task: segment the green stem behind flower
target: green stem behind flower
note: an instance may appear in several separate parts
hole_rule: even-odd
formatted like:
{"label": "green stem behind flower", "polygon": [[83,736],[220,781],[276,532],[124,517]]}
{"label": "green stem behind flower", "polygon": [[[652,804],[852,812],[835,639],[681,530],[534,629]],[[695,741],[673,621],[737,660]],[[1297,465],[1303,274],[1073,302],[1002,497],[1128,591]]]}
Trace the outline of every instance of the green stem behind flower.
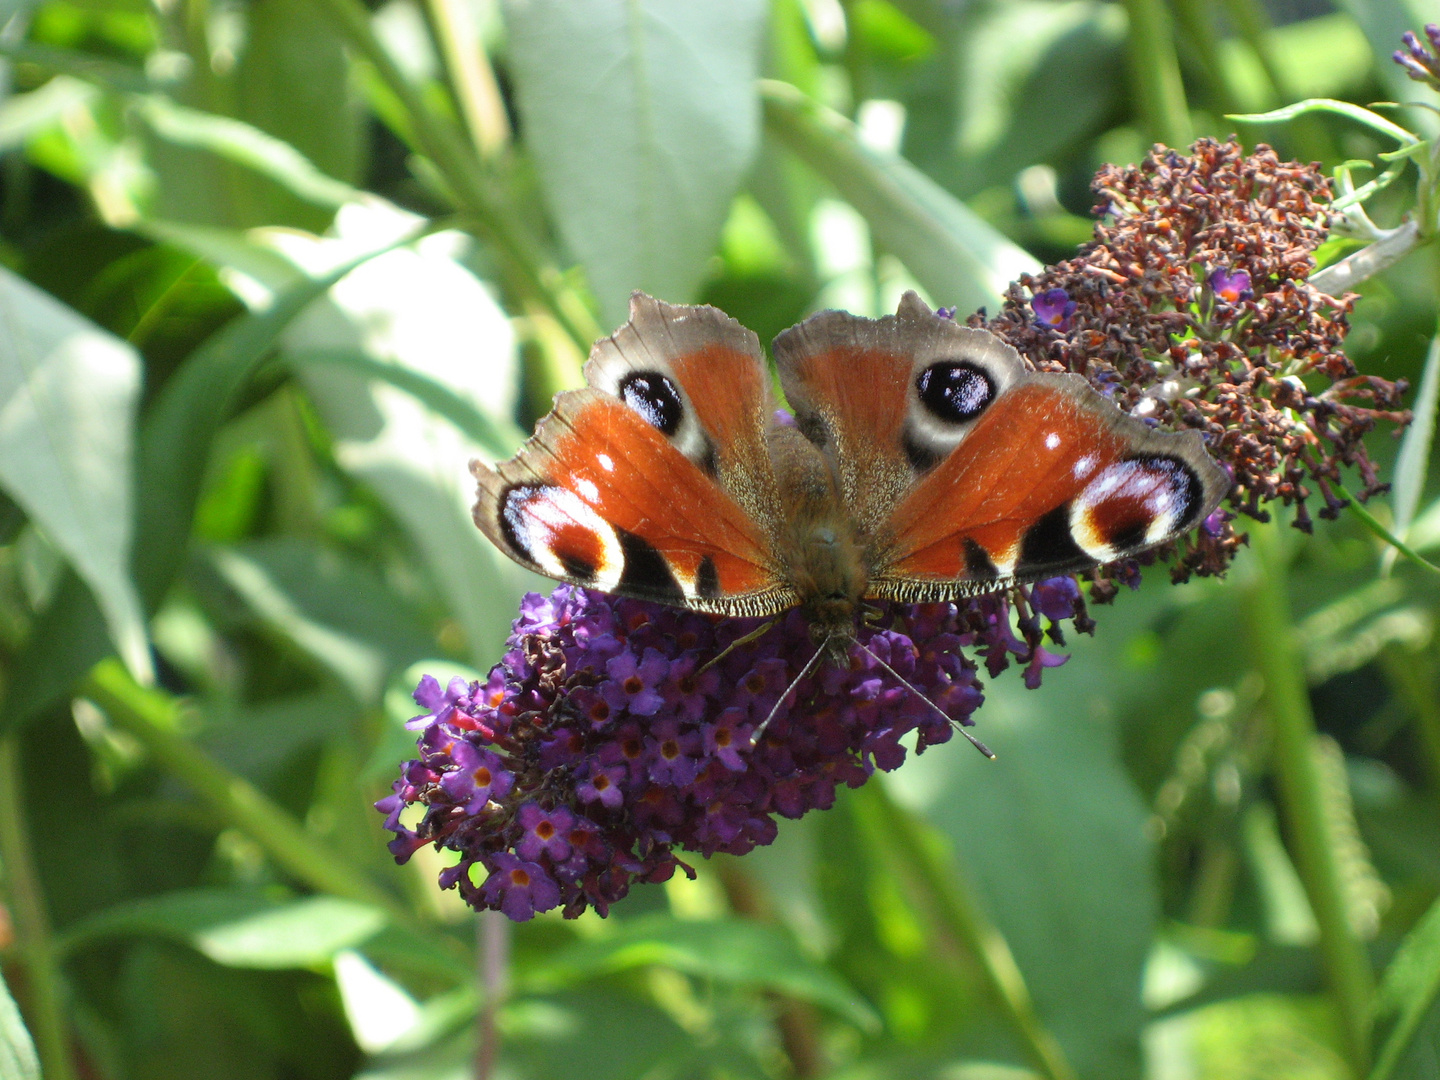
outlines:
{"label": "green stem behind flower", "polygon": [[1133,87],[1137,108],[1146,121],[1147,135],[1173,147],[1189,147],[1194,137],[1178,60],[1169,12],[1162,0],[1125,0],[1130,26],[1129,45]]}
{"label": "green stem behind flower", "polygon": [[28,1017],[46,1080],[74,1080],[76,1074],[73,1067],[64,1000],[63,981],[52,939],[41,886],[33,861],[23,806],[23,781],[19,761],[18,735],[13,733],[0,739],[0,861],[3,865],[5,888],[18,933],[18,949],[27,979]]}
{"label": "green stem behind flower", "polygon": [[1250,530],[1257,566],[1243,593],[1251,651],[1264,682],[1264,694],[1274,738],[1274,766],[1285,819],[1299,871],[1319,927],[1321,955],[1334,1005],[1340,1018],[1344,1047],[1354,1075],[1364,1076],[1369,1064],[1374,977],[1363,945],[1351,928],[1341,871],[1316,758],[1316,733],[1303,666],[1295,644],[1287,594],[1288,564],[1276,524]]}
{"label": "green stem behind flower", "polygon": [[356,0],[314,0],[330,17],[348,43],[367,60],[403,110],[417,149],[428,157],[457,204],[475,219],[476,227],[499,249],[517,291],[542,303],[583,352],[602,335],[593,318],[571,292],[560,287],[560,273],[540,256],[537,243],[517,220],[517,215],[498,203],[477,156],[451,122],[427,105],[418,89],[412,85],[372,31],[368,10]]}
{"label": "green stem behind flower", "polygon": [[193,791],[225,821],[250,837],[285,871],[316,890],[374,906],[390,914],[401,926],[413,923],[413,915],[390,894],[371,882],[363,872],[351,866],[330,848],[311,838],[297,821],[242,777],[228,771],[175,731],[174,713],[179,704],[167,694],[139,687],[113,658],[98,664],[80,688],[80,693],[100,706],[113,724],[137,739],[161,766]]}
{"label": "green stem behind flower", "polygon": [[882,783],[873,781],[861,789],[860,797],[867,811],[880,818],[880,827],[908,872],[916,877],[938,928],[978,960],[993,997],[1046,1080],[1076,1080],[1076,1076],[1054,1036],[1041,1024],[1024,978],[1004,936],[989,919],[960,872],[941,855],[914,817],[892,801]]}

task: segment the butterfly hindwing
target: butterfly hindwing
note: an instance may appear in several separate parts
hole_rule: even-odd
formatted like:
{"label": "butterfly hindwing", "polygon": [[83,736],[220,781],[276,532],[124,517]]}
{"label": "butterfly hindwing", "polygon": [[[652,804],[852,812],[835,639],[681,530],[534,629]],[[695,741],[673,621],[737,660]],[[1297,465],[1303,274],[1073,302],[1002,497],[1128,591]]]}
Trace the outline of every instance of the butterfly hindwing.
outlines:
{"label": "butterfly hindwing", "polygon": [[[632,322],[596,345],[585,371],[589,388],[557,395],[555,407],[514,459],[494,467],[471,463],[480,487],[473,517],[488,537],[517,561],[548,576],[625,595],[728,614],[766,614],[794,604],[777,571],[772,530],[778,499],[763,436],[770,403],[755,335],[712,308],[671,306],[638,294],[632,301]],[[714,394],[714,379],[734,388],[731,394]]]}

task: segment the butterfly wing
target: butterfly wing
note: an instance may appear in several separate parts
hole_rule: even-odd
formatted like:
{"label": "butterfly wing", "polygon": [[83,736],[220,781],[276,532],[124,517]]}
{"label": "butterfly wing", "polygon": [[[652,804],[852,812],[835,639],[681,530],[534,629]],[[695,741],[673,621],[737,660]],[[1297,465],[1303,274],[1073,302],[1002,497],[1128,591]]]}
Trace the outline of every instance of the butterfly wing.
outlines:
{"label": "butterfly wing", "polygon": [[835,312],[823,313],[779,336],[774,346],[783,384],[802,430],[830,456],[845,500],[858,524],[869,575],[868,596],[914,602],[948,599],[1109,562],[1165,542],[1197,524],[1221,499],[1230,481],[1204,450],[1199,435],[1156,432],[1118,410],[1078,376],[1031,372],[1015,350],[990,334],[937,317],[914,293],[906,293],[895,316],[873,321]]}
{"label": "butterfly wing", "polygon": [[484,534],[519,563],[553,578],[634,597],[727,614],[769,614],[796,602],[779,575],[774,540],[779,501],[764,439],[773,408],[757,337],[714,308],[671,306],[638,293],[632,298],[630,323],[596,345],[585,368],[587,388],[558,395],[553,409],[514,458],[495,467],[472,461],[479,489],[473,517]]}

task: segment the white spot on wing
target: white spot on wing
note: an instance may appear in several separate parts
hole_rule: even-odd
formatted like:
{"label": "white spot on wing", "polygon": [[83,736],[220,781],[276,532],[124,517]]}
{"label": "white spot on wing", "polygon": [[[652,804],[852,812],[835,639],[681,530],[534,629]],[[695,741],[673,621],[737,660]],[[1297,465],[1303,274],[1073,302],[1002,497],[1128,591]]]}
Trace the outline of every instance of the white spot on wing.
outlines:
{"label": "white spot on wing", "polygon": [[1142,540],[1133,550],[1158,544],[1177,531],[1185,506],[1177,475],[1152,463],[1131,460],[1119,462],[1106,468],[1084,489],[1072,505],[1071,528],[1077,543],[1093,558],[1102,563],[1118,558],[1122,553],[1108,542],[1099,526],[1097,512],[1101,505],[1112,500],[1133,500],[1139,503],[1149,520]]}
{"label": "white spot on wing", "polygon": [[602,452],[596,454],[596,460],[605,471],[610,472],[614,472],[614,464],[613,459],[607,454]]}
{"label": "white spot on wing", "polygon": [[1092,472],[1095,467],[1096,463],[1094,456],[1090,455],[1086,455],[1077,460],[1073,468],[1073,474],[1076,479],[1082,479]]}
{"label": "white spot on wing", "polygon": [[1055,432],[1051,432],[1046,435],[1044,442],[1047,449],[1054,450],[1060,445],[1060,436]]}
{"label": "white spot on wing", "polygon": [[624,566],[624,555],[615,529],[573,492],[559,487],[533,488],[520,503],[506,509],[507,518],[524,553],[549,576],[564,579],[571,575],[554,549],[562,533],[580,527],[599,540],[601,556],[593,586],[603,590],[613,589],[619,582]]}
{"label": "white spot on wing", "polygon": [[597,486],[591,480],[581,477],[574,478],[574,484],[576,488],[587,502],[593,504],[598,501],[599,495]]}

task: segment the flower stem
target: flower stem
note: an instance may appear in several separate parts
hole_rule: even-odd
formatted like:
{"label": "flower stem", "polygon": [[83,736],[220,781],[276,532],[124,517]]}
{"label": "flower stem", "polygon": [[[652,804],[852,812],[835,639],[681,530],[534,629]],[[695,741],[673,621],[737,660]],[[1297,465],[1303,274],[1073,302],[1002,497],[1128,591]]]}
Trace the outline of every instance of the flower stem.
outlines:
{"label": "flower stem", "polygon": [[328,13],[350,45],[372,65],[378,76],[403,107],[417,149],[430,159],[459,205],[474,217],[479,228],[501,252],[520,292],[541,301],[583,352],[602,334],[591,315],[569,291],[558,288],[559,271],[545,264],[534,241],[515,218],[497,203],[480,163],[459,132],[425,103],[419,91],[407,78],[374,34],[366,8],[356,0],[313,0]]}
{"label": "flower stem", "polygon": [[413,918],[394,896],[369,881],[365,874],[334,853],[332,849],[313,840],[296,820],[246,780],[224,768],[175,731],[175,712],[179,704],[168,695],[138,686],[114,659],[98,664],[80,687],[80,693],[100,706],[113,724],[136,738],[162,767],[188,786],[224,820],[249,836],[285,871],[316,890],[381,908],[402,924],[413,923]]}
{"label": "flower stem", "polygon": [[1013,1029],[1027,1049],[1035,1066],[1047,1080],[1077,1080],[1057,1040],[1039,1021],[1022,974],[1002,934],[986,916],[977,897],[954,865],[940,854],[914,817],[893,802],[881,783],[873,781],[861,789],[874,813],[882,819],[883,832],[909,870],[919,878],[917,884],[929,898],[930,915],[943,931],[977,958],[996,1003],[1010,1020]]}
{"label": "flower stem", "polygon": [[12,733],[0,738],[0,860],[3,864],[6,891],[17,930],[18,952],[26,970],[28,1014],[44,1076],[49,1080],[75,1080],[64,1001],[63,979],[54,947],[39,877],[33,862],[23,807],[23,780],[19,763],[18,734]]}
{"label": "flower stem", "polygon": [[1406,221],[1374,242],[1310,276],[1309,283],[1328,296],[1338,296],[1352,289],[1361,282],[1387,269],[1399,261],[1422,242],[1419,227],[1413,219]]}
{"label": "flower stem", "polygon": [[1351,928],[1342,877],[1315,752],[1316,733],[1304,670],[1294,639],[1287,594],[1288,562],[1275,524],[1250,530],[1257,567],[1243,594],[1253,656],[1264,681],[1264,694],[1274,738],[1274,765],[1284,817],[1300,874],[1319,927],[1321,956],[1341,1026],[1344,1047],[1354,1073],[1363,1077],[1369,1063],[1374,978],[1364,946]]}
{"label": "flower stem", "polygon": [[1168,10],[1162,0],[1124,0],[1130,26],[1128,41],[1134,93],[1149,136],[1176,148],[1188,147],[1194,138]]}
{"label": "flower stem", "polygon": [[474,1074],[476,1080],[492,1080],[499,1054],[498,1011],[508,993],[511,927],[508,918],[499,911],[482,911],[477,913],[476,936],[477,963],[481,1005],[477,1017],[477,1039]]}

